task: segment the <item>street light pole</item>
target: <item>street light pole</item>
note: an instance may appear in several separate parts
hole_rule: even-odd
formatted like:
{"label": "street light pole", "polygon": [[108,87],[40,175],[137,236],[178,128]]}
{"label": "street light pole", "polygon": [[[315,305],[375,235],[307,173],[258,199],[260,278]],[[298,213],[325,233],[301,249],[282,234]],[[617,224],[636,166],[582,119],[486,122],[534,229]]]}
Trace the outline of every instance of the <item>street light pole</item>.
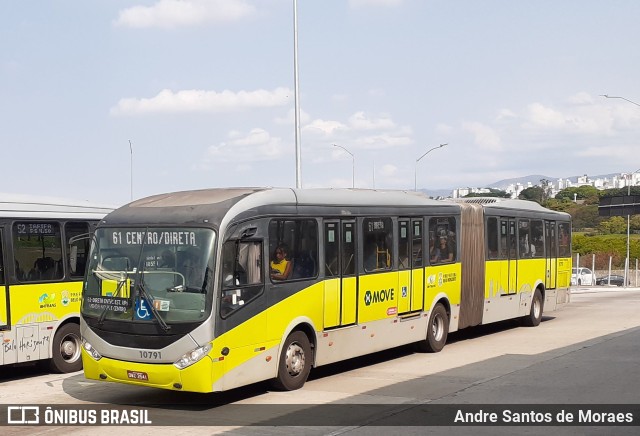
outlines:
{"label": "street light pole", "polygon": [[130,150],[130,189],[131,201],[133,201],[133,153],[131,140],[129,140]]}
{"label": "street light pole", "polygon": [[443,147],[447,145],[448,145],[448,143],[444,143],[430,149],[418,158],[417,158],[415,162],[414,173],[414,191],[417,191],[417,165],[419,161],[432,151]]}
{"label": "street light pole", "polygon": [[301,161],[300,138],[300,114],[298,68],[298,41],[297,8],[297,0],[293,0],[294,30],[294,92],[295,132],[295,144],[296,166],[296,188],[300,190],[302,186],[301,181]]}
{"label": "street light pole", "polygon": [[[626,257],[625,264],[624,283],[624,287],[627,287],[629,274],[630,254],[630,213],[627,216],[627,234]],[[628,194],[627,192],[628,198],[630,195],[630,188],[633,181],[633,175],[639,172],[640,168],[629,175],[629,181],[627,182]]]}
{"label": "street light pole", "polygon": [[[625,263],[624,282],[623,286],[627,287],[629,267],[630,259],[629,260],[630,252],[630,213],[627,216],[627,233],[626,256]],[[621,99],[640,107],[640,104],[621,96],[612,96],[605,94],[601,95],[606,98],[617,99]],[[629,175],[630,179],[627,183],[628,191],[628,196],[630,196],[630,191],[631,183],[633,180],[633,175],[640,171],[640,168]]]}
{"label": "street light pole", "polygon": [[352,162],[352,188],[356,187],[355,186],[355,160],[354,156],[349,150],[342,146],[337,144],[331,144],[335,147],[338,147],[342,149],[348,153],[350,156],[351,154]]}

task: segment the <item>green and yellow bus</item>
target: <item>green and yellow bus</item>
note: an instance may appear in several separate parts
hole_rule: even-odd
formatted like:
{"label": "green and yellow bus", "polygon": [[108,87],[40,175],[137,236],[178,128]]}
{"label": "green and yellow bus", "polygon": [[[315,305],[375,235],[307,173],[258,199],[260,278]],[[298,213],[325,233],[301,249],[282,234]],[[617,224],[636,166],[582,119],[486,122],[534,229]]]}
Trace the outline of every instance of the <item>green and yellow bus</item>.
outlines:
{"label": "green and yellow bus", "polygon": [[421,350],[437,352],[443,349],[449,332],[501,320],[521,318],[526,325],[539,325],[544,310],[551,312],[569,301],[571,262],[569,235],[571,231],[570,216],[527,201],[493,199],[464,203],[432,200],[413,192],[362,190],[241,188],[192,191],[158,195],[133,202],[109,214],[96,229],[81,305],[82,354],[86,378],[183,391],[206,392],[221,391],[268,379],[278,388],[291,391],[304,385],[311,368],[414,342]]}
{"label": "green and yellow bus", "polygon": [[48,362],[51,369],[57,372],[71,372],[81,370],[79,323],[81,292],[90,244],[89,234],[94,230],[99,220],[114,209],[87,203],[53,200],[43,198],[0,194],[0,338],[2,349],[0,353],[0,365],[18,364],[28,362]]}

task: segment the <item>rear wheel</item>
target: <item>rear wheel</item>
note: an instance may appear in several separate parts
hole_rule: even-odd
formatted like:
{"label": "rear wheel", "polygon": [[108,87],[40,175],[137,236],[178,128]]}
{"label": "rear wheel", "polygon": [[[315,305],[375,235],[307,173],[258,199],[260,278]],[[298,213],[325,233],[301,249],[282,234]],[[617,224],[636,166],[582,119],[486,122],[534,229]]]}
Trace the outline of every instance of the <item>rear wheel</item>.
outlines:
{"label": "rear wheel", "polygon": [[81,342],[79,328],[78,324],[72,323],[68,323],[59,328],[54,336],[52,346],[52,357],[49,364],[51,370],[55,372],[66,373],[78,371],[82,369],[81,351]]}
{"label": "rear wheel", "polygon": [[438,303],[433,309],[429,318],[429,322],[427,326],[426,339],[417,343],[418,350],[424,352],[440,352],[445,346],[448,334],[449,320],[446,310],[442,304]]}
{"label": "rear wheel", "polygon": [[289,391],[301,388],[307,380],[311,368],[312,360],[312,354],[309,340],[305,333],[301,331],[294,331],[287,337],[280,355],[277,378],[272,383],[275,389]]}
{"label": "rear wheel", "polygon": [[531,327],[538,326],[541,321],[543,310],[543,304],[542,295],[539,289],[536,289],[532,299],[530,313],[522,319],[524,325]]}

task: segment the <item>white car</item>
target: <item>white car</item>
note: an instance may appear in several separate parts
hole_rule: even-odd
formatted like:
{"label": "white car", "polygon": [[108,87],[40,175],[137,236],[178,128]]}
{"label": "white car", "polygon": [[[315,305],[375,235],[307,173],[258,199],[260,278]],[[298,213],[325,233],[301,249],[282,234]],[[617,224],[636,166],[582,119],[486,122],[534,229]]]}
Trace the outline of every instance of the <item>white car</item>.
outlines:
{"label": "white car", "polygon": [[583,267],[573,268],[572,267],[571,285],[576,285],[580,286],[582,285],[587,286],[591,286],[595,285],[596,281],[595,275],[589,268]]}

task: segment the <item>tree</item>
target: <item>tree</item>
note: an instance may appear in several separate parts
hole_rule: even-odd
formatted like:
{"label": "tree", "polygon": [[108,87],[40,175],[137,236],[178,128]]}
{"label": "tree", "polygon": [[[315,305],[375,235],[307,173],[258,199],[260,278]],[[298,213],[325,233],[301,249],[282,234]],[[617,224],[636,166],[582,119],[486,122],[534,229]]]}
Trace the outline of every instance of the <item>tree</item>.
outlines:
{"label": "tree", "polygon": [[519,194],[518,198],[520,199],[534,201],[540,204],[543,204],[544,198],[544,191],[542,187],[538,186],[534,186],[525,189]]}
{"label": "tree", "polygon": [[574,229],[593,229],[598,228],[599,224],[605,219],[600,217],[598,211],[598,205],[581,205],[573,203],[573,206],[567,211],[572,217]]}
{"label": "tree", "polygon": [[626,221],[623,217],[615,216],[603,221],[599,224],[598,229],[604,234],[622,234],[626,233]]}
{"label": "tree", "polygon": [[546,204],[549,199],[550,199],[552,190],[553,190],[553,184],[547,179],[541,179],[540,181],[540,185],[543,191],[542,200],[542,204]]}
{"label": "tree", "polygon": [[599,203],[599,200],[601,191],[598,191],[595,187],[588,185],[567,188],[560,191],[555,197],[556,199],[561,200],[566,200],[573,201],[574,199],[579,200],[583,200],[587,204],[595,204]]}

